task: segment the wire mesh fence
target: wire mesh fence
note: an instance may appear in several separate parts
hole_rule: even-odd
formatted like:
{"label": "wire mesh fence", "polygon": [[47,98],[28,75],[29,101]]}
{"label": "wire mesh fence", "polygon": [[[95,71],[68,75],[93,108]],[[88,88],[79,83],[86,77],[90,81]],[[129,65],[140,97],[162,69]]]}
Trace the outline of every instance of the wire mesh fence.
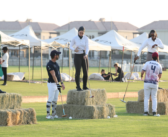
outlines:
{"label": "wire mesh fence", "polygon": [[[110,70],[110,63],[113,71],[113,67],[115,63],[124,64],[132,64],[133,62],[134,57],[136,53],[130,51],[126,51],[123,53],[122,51],[112,50],[111,59],[111,63],[109,62],[110,56],[110,52],[104,51],[90,51],[88,56],[89,62],[89,67],[92,68],[98,68],[93,70],[97,70],[97,72],[92,72],[95,73],[100,73],[100,72],[102,68],[109,72]],[[20,53],[18,49],[10,49],[9,52],[9,72],[25,72],[25,75],[28,79],[28,74],[29,58],[28,49],[22,49],[21,48]],[[30,74],[31,74],[30,78],[40,80],[41,78],[41,50],[36,48],[33,52],[31,49],[30,58]],[[74,55],[72,52],[69,57],[69,50],[67,49],[57,49],[63,53],[62,55],[61,53],[59,60],[56,62],[58,63],[60,67],[60,71],[69,74],[69,67],[71,71],[70,74],[72,77],[72,72],[74,64]],[[42,50],[42,60],[43,72],[42,76],[45,80],[47,77],[47,75],[45,67],[48,62],[50,58],[49,52],[54,49],[49,50],[47,47],[46,49]],[[167,54],[163,53],[165,54],[160,54],[160,62],[164,67],[168,68],[168,60],[167,62],[168,57]],[[145,53],[143,54],[142,54],[140,59],[136,61],[139,65],[146,62],[146,53]],[[122,59],[123,56],[123,61]]]}

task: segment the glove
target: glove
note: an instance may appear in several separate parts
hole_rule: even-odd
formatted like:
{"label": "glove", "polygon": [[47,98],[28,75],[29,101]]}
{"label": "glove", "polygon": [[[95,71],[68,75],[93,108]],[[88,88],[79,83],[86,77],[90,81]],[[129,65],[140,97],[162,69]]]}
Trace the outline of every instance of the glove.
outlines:
{"label": "glove", "polygon": [[60,93],[61,93],[61,85],[57,84],[57,87]]}

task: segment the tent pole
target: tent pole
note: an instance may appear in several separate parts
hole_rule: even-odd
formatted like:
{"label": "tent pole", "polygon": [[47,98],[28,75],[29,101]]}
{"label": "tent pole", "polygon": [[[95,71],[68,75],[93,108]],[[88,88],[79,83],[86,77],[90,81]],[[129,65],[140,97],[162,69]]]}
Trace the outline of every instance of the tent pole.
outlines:
{"label": "tent pole", "polygon": [[101,57],[101,52],[100,50],[100,55],[99,62],[99,66],[98,73],[100,73],[100,69]]}
{"label": "tent pole", "polygon": [[29,85],[30,83],[30,44],[29,46]]}
{"label": "tent pole", "polygon": [[43,72],[43,67],[42,69],[43,65],[43,64],[42,60],[43,62],[42,55],[42,44],[41,46],[41,84],[43,84],[43,78],[42,80],[43,76],[42,78]]}
{"label": "tent pole", "polygon": [[20,71],[20,44],[19,46],[19,73]]}
{"label": "tent pole", "polygon": [[112,49],[110,52],[110,71],[111,79],[110,83],[112,80],[111,69],[112,63],[112,59],[111,54],[112,56]]}
{"label": "tent pole", "polygon": [[70,69],[71,65],[70,61],[71,57],[70,46],[69,44],[69,83],[70,81],[70,71],[71,73]]}
{"label": "tent pole", "polygon": [[131,69],[132,59],[132,52],[131,50],[131,55],[130,66],[130,71],[131,73]]}
{"label": "tent pole", "polygon": [[64,49],[63,47],[62,58],[62,64],[61,73],[63,73],[63,61],[64,53]]}
{"label": "tent pole", "polygon": [[[121,73],[122,73],[123,60],[124,56],[124,45],[123,47],[122,58],[121,69]],[[120,83],[121,81],[121,75],[120,76]]]}
{"label": "tent pole", "polygon": [[33,47],[33,60],[32,73],[32,81],[34,78],[34,63],[35,51],[35,47]]}

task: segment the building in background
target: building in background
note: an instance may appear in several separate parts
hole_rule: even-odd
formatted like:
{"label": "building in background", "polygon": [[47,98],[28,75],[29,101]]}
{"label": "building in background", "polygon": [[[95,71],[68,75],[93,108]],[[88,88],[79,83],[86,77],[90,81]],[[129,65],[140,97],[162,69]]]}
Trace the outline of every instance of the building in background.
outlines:
{"label": "building in background", "polygon": [[[65,33],[69,30],[73,28],[74,28],[78,29],[80,26],[84,26],[85,28],[85,35],[92,39],[96,37],[100,36],[106,33],[111,30],[114,30],[121,35],[127,39],[131,39],[135,37],[138,33],[137,29],[139,28],[127,22],[123,22],[109,21],[105,21],[105,19],[104,18],[100,18],[99,21],[91,21],[93,20],[85,21],[74,21],[66,24],[56,29],[57,34],[60,35],[64,34]],[[92,58],[96,59],[99,58],[100,54],[99,52],[94,51],[90,51],[89,53],[89,57]],[[108,58],[108,53],[110,52],[102,51],[101,54],[101,58]]]}
{"label": "building in background", "polygon": [[59,35],[63,34],[64,33],[73,28],[74,28],[78,29],[80,26],[84,26],[85,28],[85,34],[91,39],[92,39],[99,36],[104,34],[113,29],[114,30],[124,37],[128,39],[133,39],[138,31],[136,30],[139,29],[135,26],[127,22],[119,22],[111,21],[113,22],[107,21],[106,22],[104,18],[102,18],[98,20],[100,21],[91,21],[93,20],[85,21],[74,21],[66,24],[62,26],[57,28],[56,30]]}
{"label": "building in background", "polygon": [[56,31],[55,31],[59,26],[53,23],[46,23],[36,22],[32,22],[32,20],[31,19],[27,19],[25,22],[17,21],[0,21],[0,31],[5,32],[3,33],[10,35],[8,34],[12,34],[19,31],[28,25],[31,25],[37,37],[43,40],[44,39],[48,39],[54,37],[58,36],[57,35]]}
{"label": "building in background", "polygon": [[168,20],[162,20],[158,21],[155,21],[138,29],[138,30],[140,34],[144,32],[145,32],[149,33],[152,29],[156,30],[157,34],[158,34],[158,38],[160,38],[164,44],[168,45],[168,38],[167,40],[168,34]]}

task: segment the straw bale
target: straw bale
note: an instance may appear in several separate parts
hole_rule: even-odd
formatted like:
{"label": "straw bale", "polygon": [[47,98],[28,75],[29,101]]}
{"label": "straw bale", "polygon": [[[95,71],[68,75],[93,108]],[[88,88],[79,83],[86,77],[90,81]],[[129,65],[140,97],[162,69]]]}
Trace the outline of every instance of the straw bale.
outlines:
{"label": "straw bale", "polygon": [[[168,90],[166,89],[158,89],[157,96],[158,103],[159,102],[167,102],[168,100]],[[143,102],[144,100],[144,89],[143,89],[139,91],[138,92],[138,100],[139,102]],[[150,100],[151,102],[151,99]]]}
{"label": "straw bale", "polygon": [[83,105],[105,105],[107,100],[107,97],[105,89],[91,89],[92,96],[94,96],[94,98],[89,98],[90,96],[90,91],[88,90],[80,91],[80,92],[75,89],[76,90],[72,90],[68,91],[67,100],[67,104]]}
{"label": "straw bale", "polygon": [[[66,112],[68,118],[69,117],[71,116],[72,118],[83,119],[96,119],[107,118],[107,116],[114,117],[115,113],[115,108],[111,104],[101,105],[86,106],[82,105],[76,105],[68,104],[64,104],[65,114]],[[56,109],[56,112],[59,117],[63,116],[62,105],[58,105]]]}
{"label": "straw bale", "polygon": [[12,109],[0,110],[0,126],[9,126],[16,125],[31,124],[36,124],[37,122],[36,117],[36,113],[34,109],[33,108],[29,108],[27,109]]}
{"label": "straw bale", "polygon": [[21,108],[22,98],[23,97],[19,94],[11,93],[2,93],[4,94],[0,94],[0,109],[16,109]]}
{"label": "straw bale", "polygon": [[[144,112],[144,102],[130,101],[129,100],[126,104],[126,107],[127,113],[132,113],[143,114]],[[158,102],[157,107],[157,113],[163,115],[168,115],[168,102]],[[153,114],[152,113],[152,104],[150,101],[149,108],[149,113]]]}

